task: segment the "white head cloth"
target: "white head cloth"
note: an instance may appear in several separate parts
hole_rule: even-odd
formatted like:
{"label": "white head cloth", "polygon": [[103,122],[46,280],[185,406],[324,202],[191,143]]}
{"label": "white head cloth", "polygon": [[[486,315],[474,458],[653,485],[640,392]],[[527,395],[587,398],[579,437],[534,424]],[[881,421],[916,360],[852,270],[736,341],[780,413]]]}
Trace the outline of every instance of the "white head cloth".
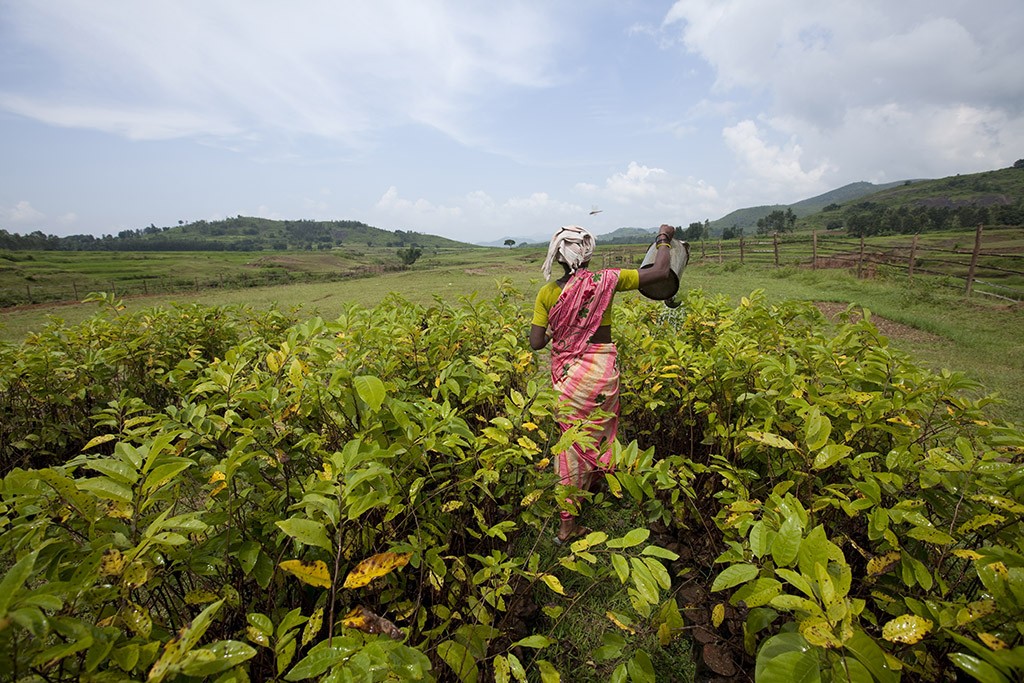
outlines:
{"label": "white head cloth", "polygon": [[571,272],[575,272],[582,264],[590,261],[593,255],[595,246],[595,238],[591,233],[581,226],[571,225],[561,227],[554,235],[550,242],[548,252],[542,269],[545,279],[550,279],[552,266],[556,260],[567,264]]}

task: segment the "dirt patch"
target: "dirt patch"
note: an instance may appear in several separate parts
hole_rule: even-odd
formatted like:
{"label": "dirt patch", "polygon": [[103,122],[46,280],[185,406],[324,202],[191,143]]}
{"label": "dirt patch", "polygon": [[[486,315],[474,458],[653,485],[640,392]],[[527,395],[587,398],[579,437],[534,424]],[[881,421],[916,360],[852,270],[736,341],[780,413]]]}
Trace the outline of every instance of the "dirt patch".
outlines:
{"label": "dirt patch", "polygon": [[[881,334],[894,341],[905,341],[923,344],[939,344],[945,341],[942,337],[872,314],[871,321]],[[835,323],[841,322],[840,315],[848,309],[848,304],[837,302],[815,302],[815,304],[829,320]],[[850,322],[855,322],[861,319],[861,312],[855,309],[851,313]]]}

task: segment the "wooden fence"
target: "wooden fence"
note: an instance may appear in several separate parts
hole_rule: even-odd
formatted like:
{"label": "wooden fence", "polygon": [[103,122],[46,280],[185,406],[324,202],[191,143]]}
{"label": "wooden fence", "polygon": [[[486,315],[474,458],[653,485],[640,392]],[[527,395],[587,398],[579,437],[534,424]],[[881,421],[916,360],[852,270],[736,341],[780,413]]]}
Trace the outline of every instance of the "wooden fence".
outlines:
{"label": "wooden fence", "polygon": [[[934,234],[909,236],[903,240],[896,238],[860,238],[814,232],[808,235],[771,235],[691,243],[691,264],[736,262],[771,267],[798,267],[814,269],[843,268],[855,273],[858,278],[898,275],[932,277],[938,285],[960,288],[966,296],[983,295],[1015,302],[1024,301],[1024,229],[986,229],[979,225],[974,234],[972,243],[964,245],[956,242],[968,233]],[[635,266],[643,256],[616,250],[602,255],[603,267]]]}

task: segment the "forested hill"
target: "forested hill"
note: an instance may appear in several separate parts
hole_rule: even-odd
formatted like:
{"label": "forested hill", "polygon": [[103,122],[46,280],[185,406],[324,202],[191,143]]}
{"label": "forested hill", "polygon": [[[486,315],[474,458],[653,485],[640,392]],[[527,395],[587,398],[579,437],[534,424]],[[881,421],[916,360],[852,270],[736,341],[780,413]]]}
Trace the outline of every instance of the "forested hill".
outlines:
{"label": "forested hill", "polygon": [[12,234],[0,228],[0,249],[147,251],[238,251],[327,249],[347,245],[357,245],[365,247],[468,247],[472,245],[433,235],[401,230],[387,231],[356,221],[276,220],[239,216],[217,221],[203,220],[166,227],[149,226],[145,228],[121,231],[117,234],[98,237],[92,235],[52,236],[37,231],[27,235]]}

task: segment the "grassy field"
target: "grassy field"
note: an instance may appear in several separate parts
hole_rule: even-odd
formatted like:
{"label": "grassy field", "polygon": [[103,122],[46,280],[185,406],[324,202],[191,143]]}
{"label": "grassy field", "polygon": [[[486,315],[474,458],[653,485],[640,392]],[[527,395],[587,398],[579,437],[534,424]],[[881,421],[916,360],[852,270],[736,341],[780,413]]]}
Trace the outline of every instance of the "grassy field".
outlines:
{"label": "grassy field", "polygon": [[[869,310],[882,331],[895,346],[908,352],[929,368],[961,371],[983,384],[987,391],[998,392],[1006,402],[995,409],[996,416],[1024,425],[1024,398],[1017,389],[1024,384],[1024,356],[1021,339],[1024,334],[1024,308],[977,298],[966,299],[957,291],[935,286],[935,279],[898,277],[859,280],[846,270],[808,270],[794,267],[770,268],[729,263],[692,264],[684,276],[684,286],[734,300],[760,289],[771,302],[793,299],[830,303],[829,310],[843,309],[851,303]],[[506,281],[524,293],[524,336],[533,294],[540,285],[544,250],[534,249],[486,249],[427,253],[409,270],[328,282],[304,282],[276,286],[205,290],[126,298],[128,307],[164,306],[176,301],[193,301],[212,305],[237,304],[295,310],[306,316],[336,317],[349,303],[372,307],[392,291],[411,301],[428,304],[436,298],[449,299],[476,294],[484,298],[495,294],[498,281]],[[0,340],[18,342],[54,318],[73,325],[96,312],[95,304],[35,306],[4,310],[0,317]],[[238,267],[268,255],[203,253],[159,259],[140,259],[145,266],[162,262],[166,268],[185,268],[185,261],[210,272]],[[300,263],[290,267],[330,269],[338,266],[339,260],[325,260],[325,253],[289,254]],[[372,251],[352,260],[365,265],[372,256]],[[638,245],[635,256],[638,263],[645,250]],[[103,255],[85,253],[77,255],[91,258]],[[123,258],[130,255],[116,254],[105,256]],[[600,247],[595,262],[603,256]]]}

